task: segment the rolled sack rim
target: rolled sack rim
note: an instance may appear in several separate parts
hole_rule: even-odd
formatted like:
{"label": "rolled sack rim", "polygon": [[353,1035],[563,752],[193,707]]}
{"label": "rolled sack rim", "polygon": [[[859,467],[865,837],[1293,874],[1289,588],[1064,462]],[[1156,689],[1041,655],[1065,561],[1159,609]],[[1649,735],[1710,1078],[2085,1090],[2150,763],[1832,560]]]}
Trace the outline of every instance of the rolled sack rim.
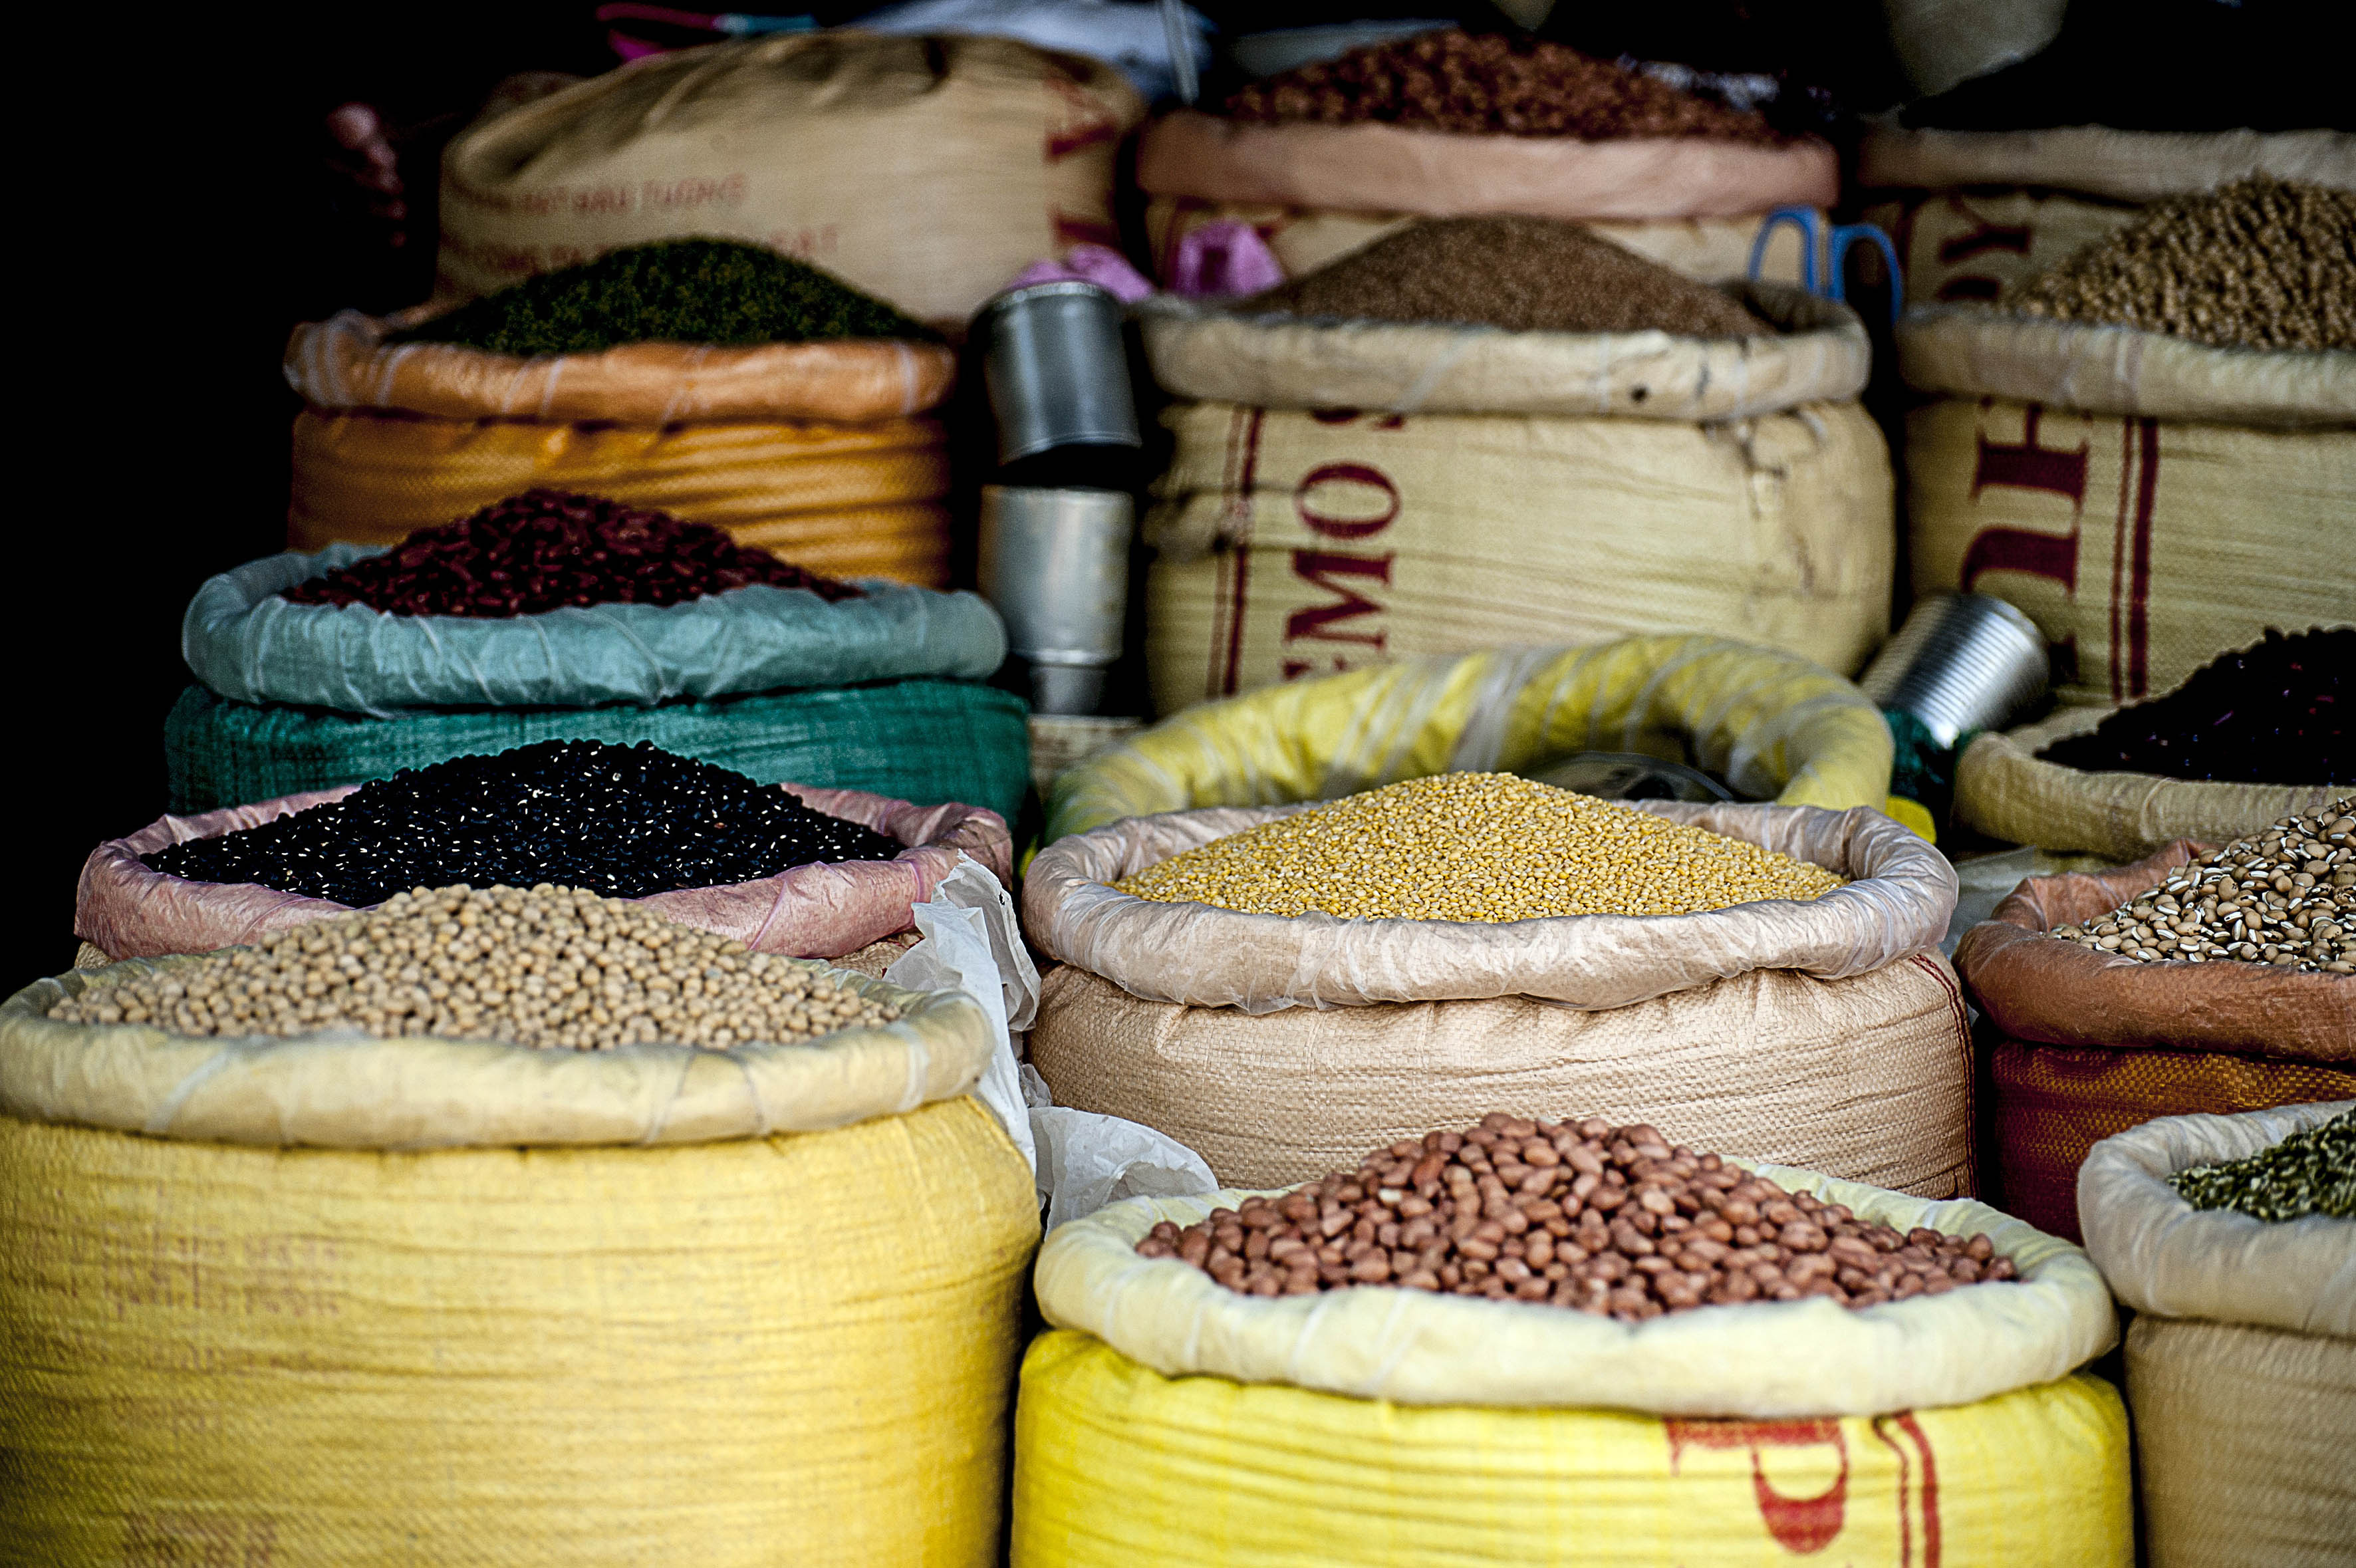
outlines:
{"label": "rolled sack rim", "polygon": [[2256,174],[2356,189],[2356,134],[2327,129],[2264,133],[2244,128],[2203,132],[2144,131],[2090,124],[2010,131],[1975,131],[1873,124],[1859,146],[1857,179],[1860,188],[1944,190],[1957,187],[2038,188],[2146,203],[2172,196],[2195,193]]}
{"label": "rolled sack rim", "polygon": [[1141,1258],[1133,1248],[1159,1220],[1185,1226],[1253,1194],[1232,1189],[1200,1197],[1129,1198],[1050,1233],[1033,1272],[1040,1308],[1051,1325],[1085,1331],[1166,1376],[1208,1374],[1248,1383],[1280,1383],[1355,1398],[1514,1408],[1614,1408],[1666,1415],[1773,1418],[1865,1415],[1966,1403],[2064,1377],[2118,1342],[2110,1293],[2083,1250],[1973,1199],[1930,1200],[1764,1162],[1729,1160],[1766,1178],[1848,1207],[1863,1219],[1989,1235],[1998,1253],[2014,1259],[2020,1277],[1857,1310],[1825,1300],[1700,1307],[1629,1325],[1549,1305],[1478,1300],[1395,1286],[1355,1286],[1296,1297],[1255,1298],[1230,1291],[1182,1260]]}
{"label": "rolled sack rim", "polygon": [[899,1021],[844,1030],[806,1045],[755,1044],[719,1051],[681,1045],[644,1045],[581,1051],[443,1036],[373,1036],[353,1030],[291,1036],[187,1036],[144,1025],[73,1024],[47,1017],[50,1006],[96,986],[196,965],[200,956],[134,961],[37,981],[0,1004],[0,1115],[161,1138],[244,1145],[402,1151],[469,1147],[685,1144],[825,1131],[965,1094],[978,1080],[994,1045],[982,1008],[961,993],[917,993],[817,961],[789,961],[866,998],[903,1007]]}
{"label": "rolled sack rim", "polygon": [[1951,918],[1959,886],[1953,865],[1912,831],[1868,807],[1837,812],[1817,808],[1633,802],[1632,808],[1791,854],[1809,833],[1831,841],[1851,882],[1813,901],[1765,900],[1701,914],[1650,917],[1589,915],[1491,923],[1248,914],[1200,904],[1143,900],[1109,884],[1183,851],[1325,802],[1272,807],[1210,808],[1130,819],[1060,839],[1040,850],[1029,866],[1022,898],[1026,933],[1054,958],[1080,966],[1149,1001],[1266,1013],[1291,1006],[1328,1007],[1526,995],[1584,1010],[1623,1006],[1762,968],[1791,969],[1827,981],[1867,973],[1938,944]]}
{"label": "rolled sack rim", "polygon": [[2167,1183],[2185,1168],[2243,1159],[2356,1108],[2356,1100],[2302,1104],[2233,1115],[2184,1115],[2157,1119],[2094,1144],[2077,1173],[2077,1204],[2087,1251],[2119,1301],[2138,1312],[2356,1338],[2356,1220],[2315,1214],[2273,1224],[2233,1209],[2196,1209]]}

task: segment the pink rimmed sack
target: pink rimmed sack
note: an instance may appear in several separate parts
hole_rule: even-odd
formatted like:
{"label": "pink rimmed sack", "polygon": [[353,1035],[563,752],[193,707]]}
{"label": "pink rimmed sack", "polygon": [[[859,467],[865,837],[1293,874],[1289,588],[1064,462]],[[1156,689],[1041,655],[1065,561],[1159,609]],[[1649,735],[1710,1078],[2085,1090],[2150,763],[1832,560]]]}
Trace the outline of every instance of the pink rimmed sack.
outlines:
{"label": "pink rimmed sack", "polygon": [[[993,811],[953,802],[927,807],[862,791],[782,786],[811,809],[870,827],[908,846],[892,861],[808,865],[750,882],[669,891],[639,900],[664,918],[735,938],[752,950],[797,957],[838,958],[912,926],[912,907],[926,901],[965,854],[1011,881],[1012,843],[1005,821]],[[357,785],[297,794],[188,817],[166,816],[134,834],[100,844],[86,861],[77,889],[76,934],[113,960],[201,952],[253,942],[299,925],[348,912],[345,905],[249,884],[207,884],[154,872],[139,858],[172,844],[254,827],[349,795]]]}

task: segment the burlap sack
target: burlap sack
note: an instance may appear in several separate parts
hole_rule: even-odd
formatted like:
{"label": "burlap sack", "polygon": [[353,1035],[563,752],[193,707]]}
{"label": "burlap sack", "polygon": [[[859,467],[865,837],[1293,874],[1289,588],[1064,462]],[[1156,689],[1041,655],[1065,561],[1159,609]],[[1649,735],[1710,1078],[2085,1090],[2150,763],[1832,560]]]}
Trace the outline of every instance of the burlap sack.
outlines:
{"label": "burlap sack", "polygon": [[[816,811],[862,823],[909,846],[892,861],[809,865],[748,883],[671,891],[637,900],[663,918],[734,937],[753,950],[802,957],[837,957],[911,927],[913,913],[969,854],[1003,882],[1012,875],[1012,842],[1003,818],[985,809],[952,804],[925,807],[852,790],[791,788],[790,793]],[[346,797],[361,786],[350,785],[185,817],[166,816],[125,838],[101,843],[87,859],[77,886],[76,934],[113,960],[203,952],[254,941],[308,922],[349,912],[347,905],[252,885],[195,882],[149,870],[138,858],[175,843],[241,831]]]}
{"label": "burlap sack", "polygon": [[1938,397],[1909,413],[1906,454],[1912,570],[1917,594],[1953,590],[1995,593],[2029,614],[2060,651],[2054,686],[2065,704],[2104,705],[2170,690],[2220,653],[2258,641],[2269,626],[2286,631],[2356,623],[2356,533],[2340,521],[2356,504],[2356,428],[2275,429],[2081,412],[1984,395]]}
{"label": "burlap sack", "polygon": [[669,53],[587,81],[469,128],[444,154],[438,293],[473,295],[628,244],[703,235],[758,242],[812,262],[928,324],[959,329],[980,303],[1032,262],[1081,242],[1117,243],[1110,208],[1114,150],[1144,105],[1115,67],[993,37],[881,37],[846,29],[745,40]]}
{"label": "burlap sack", "polygon": [[545,422],[599,421],[657,425],[689,420],[735,419],[862,421],[901,418],[928,411],[946,400],[955,381],[956,355],[941,344],[895,338],[731,346],[651,342],[624,344],[599,353],[518,357],[441,343],[385,344],[385,335],[433,314],[423,309],[379,319],[350,310],[294,328],[284,357],[283,372],[293,390],[316,408],[401,410],[454,419],[519,417]]}
{"label": "burlap sack", "polygon": [[1954,809],[1960,822],[1995,839],[2060,852],[2086,852],[2115,860],[2139,859],[2180,838],[2222,843],[2256,832],[2286,815],[2315,811],[2348,791],[2346,786],[2278,786],[2181,780],[2133,772],[2090,772],[2039,759],[2037,753],[2058,739],[2093,730],[2115,709],[2064,708],[2039,723],[2004,733],[1985,732],[1968,745],[1957,764]]}
{"label": "burlap sack", "polygon": [[1029,1051],[1058,1101],[1146,1122],[1201,1153],[1224,1184],[1262,1187],[1307,1179],[1354,1162],[1366,1148],[1504,1108],[1650,1119],[1697,1147],[1783,1161],[1934,1197],[1971,1191],[1969,1036],[1954,974],[1933,950],[1954,898],[1952,869],[1922,841],[1872,812],[1763,807],[1702,808],[1655,803],[1645,809],[1797,852],[1861,879],[1815,905],[1772,904],[1662,920],[1594,916],[1493,927],[1265,917],[1133,899],[1103,883],[1276,812],[1226,809],[1136,820],[1056,841],[1033,860],[1024,891],[1025,932],[1047,953],[1072,961],[1046,975]]}
{"label": "burlap sack", "polygon": [[2061,30],[2067,0],[1976,0],[1960,5],[1952,0],[1885,0],[1890,42],[1916,97],[1935,97],[1970,79],[1988,74],[2033,56],[2051,43]]}
{"label": "burlap sack", "polygon": [[[1253,226],[1289,277],[1295,277],[1354,252],[1417,219],[1414,213],[1369,213],[1264,204],[1215,202],[1189,197],[1156,196],[1149,200],[1145,215],[1146,236],[1157,279],[1167,285],[1174,275],[1174,258],[1186,235],[1214,221],[1241,221]],[[1690,277],[1714,283],[1744,279],[1764,214],[1746,214],[1733,217],[1588,221],[1585,227],[1632,252]],[[1802,281],[1803,246],[1799,230],[1787,223],[1774,229],[1761,261],[1760,279],[1794,285]]]}
{"label": "burlap sack", "polygon": [[1708,629],[1721,636],[1798,654],[1843,675],[1856,671],[1886,636],[1895,548],[1886,446],[1875,423],[1854,403],[1829,403],[1718,425],[1612,417],[1285,412],[1220,403],[1178,403],[1162,416],[1177,442],[1143,532],[1159,553],[1148,575],[1147,657],[1154,701],[1162,714],[1290,679],[1415,655]]}
{"label": "burlap sack", "polygon": [[1861,218],[1889,233],[1899,254],[1907,305],[1996,301],[2012,288],[2134,221],[2140,212],[2135,206],[2039,188],[1917,189],[1865,203]]}
{"label": "burlap sack", "polygon": [[1243,124],[1188,109],[1155,120],[1141,139],[1137,179],[1148,195],[1190,197],[1206,200],[1439,217],[1513,213],[1575,220],[1698,218],[1757,214],[1781,205],[1829,207],[1837,196],[1837,159],[1829,144],[1808,138],[1776,147],[1710,138],[1633,138],[1592,142],[1566,137],[1458,134],[1373,123],[1346,125]]}
{"label": "burlap sack", "polygon": [[1860,320],[1847,306],[1787,285],[1745,283],[1727,289],[1779,331],[1756,338],[1702,338],[1656,331],[1628,333],[1519,332],[1435,323],[1343,322],[1251,312],[1248,301],[1232,307],[1158,295],[1141,307],[1142,341],[1157,383],[1181,397],[1280,410],[1363,410],[1401,415],[1422,413],[1615,415],[1651,421],[1698,422],[1745,419],[1858,396],[1868,380],[1871,348]]}
{"label": "burlap sack", "polygon": [[2353,1100],[2229,1117],[2172,1116],[2104,1141],[2091,1153],[2078,1180],[2089,1251],[2119,1300],[2137,1312],[2126,1341],[2126,1374],[2142,1485],[2146,1542],[2153,1568],[2345,1563],[2356,1534],[2356,1221],[2316,1215],[2273,1225],[2231,1210],[2196,1211],[2166,1185],[2166,1177],[2192,1165],[2240,1159],[2356,1107]]}
{"label": "burlap sack", "polygon": [[2139,204],[2213,188],[2256,175],[2356,189],[2356,136],[2338,130],[2177,132],[2129,131],[2093,124],[2003,133],[1890,126],[1875,126],[1860,146],[1858,183],[1864,188],[2041,187]]}

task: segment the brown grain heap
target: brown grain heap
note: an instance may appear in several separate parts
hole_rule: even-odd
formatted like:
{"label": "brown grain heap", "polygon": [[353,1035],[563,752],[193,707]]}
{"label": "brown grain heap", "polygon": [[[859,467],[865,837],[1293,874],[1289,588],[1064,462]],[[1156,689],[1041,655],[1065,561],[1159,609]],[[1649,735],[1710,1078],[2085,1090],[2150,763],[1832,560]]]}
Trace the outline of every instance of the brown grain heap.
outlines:
{"label": "brown grain heap", "polygon": [[1605,140],[1633,137],[1711,137],[1772,145],[1783,140],[1762,117],[1687,93],[1634,70],[1590,57],[1565,46],[1522,37],[1475,35],[1453,27],[1360,48],[1250,84],[1229,98],[1225,110],[1232,118],[1260,123],[1304,122],[1336,125],[1377,122],[1431,131]]}
{"label": "brown grain heap", "polygon": [[1163,1221],[1136,1246],[1141,1256],[1183,1260],[1237,1293],[1260,1296],[1306,1294],[1355,1285],[1386,1285],[1569,1307],[1632,1323],[1696,1307],[1822,1296],[1855,1309],[2015,1277],[1985,1233],[1963,1238],[1919,1227],[1904,1233],[1756,1176],[1719,1157],[1675,1145],[1650,1124],[1615,1126],[1599,1118],[1556,1122],[1493,1112],[1467,1132],[1437,1132],[1375,1152],[1353,1172],[1334,1174],[1276,1198],[1252,1197],[1183,1230]]}
{"label": "brown grain heap", "polygon": [[2004,304],[2027,315],[2063,320],[2127,326],[2217,346],[2283,350],[2356,349],[2356,192],[2255,177],[2212,191],[2155,204],[2133,224],[2026,282]]}
{"label": "brown grain heap", "polygon": [[1656,330],[1689,337],[1738,338],[1768,335],[1772,329],[1726,294],[1633,253],[1576,223],[1533,217],[1494,216],[1421,220],[1239,305],[1243,310],[1327,318],[1486,326],[1510,330],[1585,333]]}

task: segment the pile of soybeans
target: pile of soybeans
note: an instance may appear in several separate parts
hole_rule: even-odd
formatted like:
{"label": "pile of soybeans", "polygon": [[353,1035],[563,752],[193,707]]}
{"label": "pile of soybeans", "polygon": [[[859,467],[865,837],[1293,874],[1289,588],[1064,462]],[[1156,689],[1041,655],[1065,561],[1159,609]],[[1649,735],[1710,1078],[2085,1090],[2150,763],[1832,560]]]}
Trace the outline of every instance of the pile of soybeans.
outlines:
{"label": "pile of soybeans", "polygon": [[1245,913],[1297,916],[1314,910],[1337,918],[1494,922],[1592,914],[1650,916],[1702,913],[1762,899],[1814,899],[1845,884],[1830,872],[1773,851],[1630,808],[1503,773],[1451,773],[1407,780],[1293,814],[1183,853],[1115,884],[1117,890],[1158,902],[1197,902]]}

